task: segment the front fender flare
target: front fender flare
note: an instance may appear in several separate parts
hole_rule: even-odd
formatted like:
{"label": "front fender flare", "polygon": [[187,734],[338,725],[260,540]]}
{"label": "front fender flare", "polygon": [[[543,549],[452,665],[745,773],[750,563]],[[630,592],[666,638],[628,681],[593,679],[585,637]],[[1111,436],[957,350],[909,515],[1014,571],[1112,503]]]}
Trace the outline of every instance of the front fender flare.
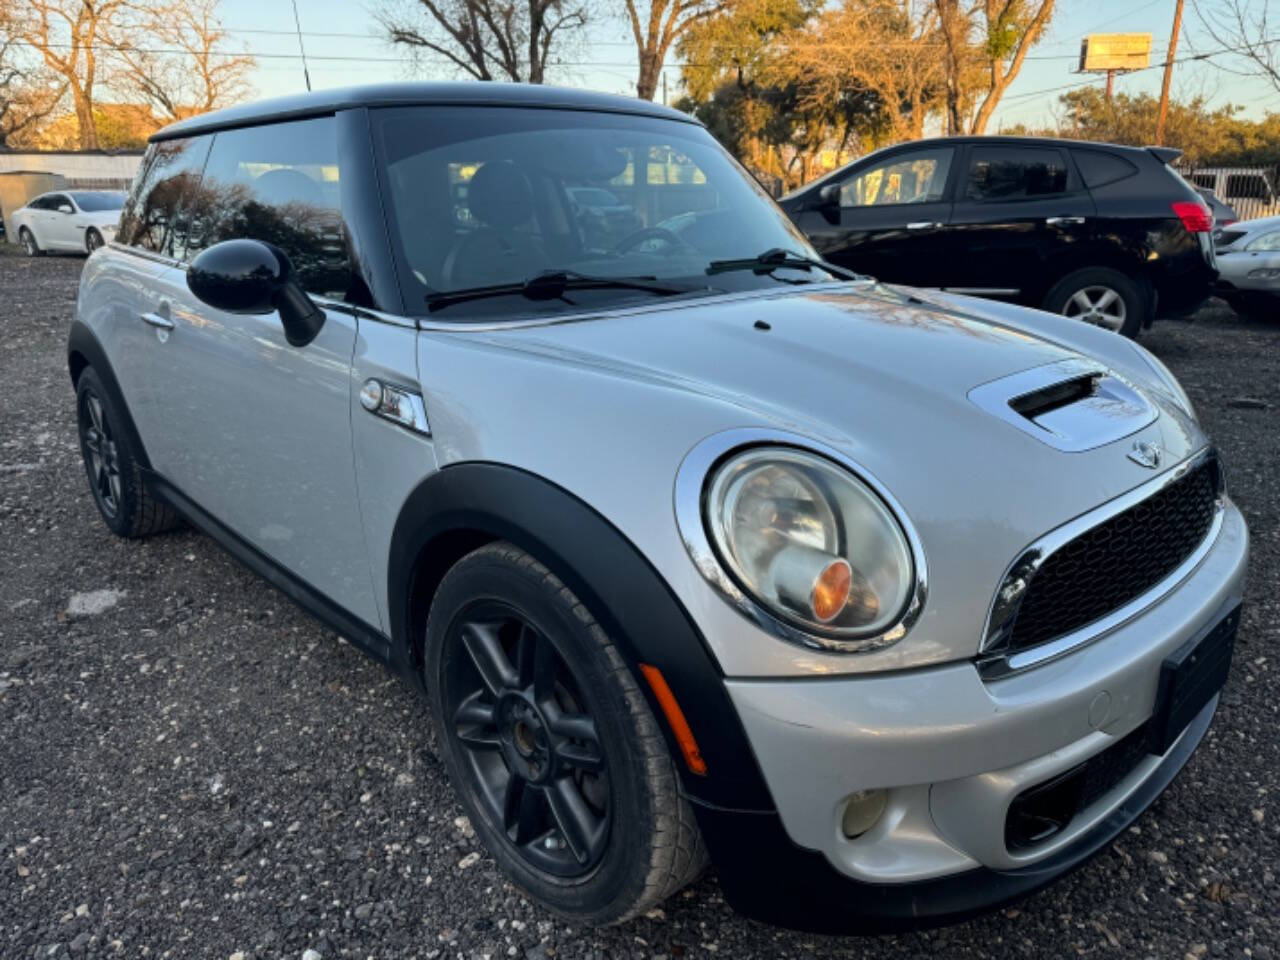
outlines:
{"label": "front fender flare", "polygon": [[[695,624],[660,574],[622,533],[582,500],[545,479],[513,467],[490,462],[469,462],[448,466],[421,482],[407,498],[393,531],[388,568],[388,597],[393,644],[405,662],[418,663],[425,621],[421,596],[415,606],[414,591],[424,564],[429,564],[433,547],[461,533],[512,542],[544,563],[584,602],[621,651],[664,732],[687,796],[704,804],[741,810],[773,810],[772,801],[718,668]],[[691,726],[708,769],[704,777],[687,770],[674,737],[637,665],[641,662],[659,666]]]}

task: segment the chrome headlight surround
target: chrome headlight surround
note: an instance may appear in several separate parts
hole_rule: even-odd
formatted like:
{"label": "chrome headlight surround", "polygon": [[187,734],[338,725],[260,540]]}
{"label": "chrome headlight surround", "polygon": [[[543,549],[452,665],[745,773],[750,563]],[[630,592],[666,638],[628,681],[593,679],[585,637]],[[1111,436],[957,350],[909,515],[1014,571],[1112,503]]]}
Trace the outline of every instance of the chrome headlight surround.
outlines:
{"label": "chrome headlight surround", "polygon": [[[787,642],[828,653],[862,653],[883,649],[903,639],[921,614],[927,593],[927,577],[924,553],[918,536],[900,505],[870,473],[839,451],[805,437],[765,428],[738,428],[713,435],[700,442],[686,456],[677,473],[674,494],[674,508],[680,535],[697,569],[717,593],[758,627]],[[722,558],[708,529],[709,500],[721,466],[753,451],[773,451],[784,457],[811,458],[842,474],[851,484],[876,498],[905,542],[910,566],[904,604],[887,625],[875,626],[874,631],[825,627],[816,623],[807,623],[749,591],[733,570],[734,564]]]}

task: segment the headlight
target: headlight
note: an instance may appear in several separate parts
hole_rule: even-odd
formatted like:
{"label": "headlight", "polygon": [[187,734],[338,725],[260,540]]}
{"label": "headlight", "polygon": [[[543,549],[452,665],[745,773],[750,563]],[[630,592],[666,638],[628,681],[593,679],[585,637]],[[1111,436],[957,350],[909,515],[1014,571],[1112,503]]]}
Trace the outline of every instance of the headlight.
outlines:
{"label": "headlight", "polygon": [[1263,234],[1253,239],[1246,245],[1244,249],[1251,252],[1269,252],[1280,251],[1280,230],[1275,230]]}
{"label": "headlight", "polygon": [[902,622],[917,593],[912,551],[902,527],[880,495],[849,472],[817,454],[784,447],[755,447],[731,455],[717,466],[708,479],[703,503],[704,519],[715,553],[738,586],[772,615],[800,630],[813,645],[849,653],[888,644],[905,634]]}
{"label": "headlight", "polygon": [[1148,350],[1130,340],[1129,343],[1160,381],[1164,384],[1175,399],[1190,416],[1193,420],[1197,420],[1196,413],[1188,395],[1177,379],[1164,363]]}

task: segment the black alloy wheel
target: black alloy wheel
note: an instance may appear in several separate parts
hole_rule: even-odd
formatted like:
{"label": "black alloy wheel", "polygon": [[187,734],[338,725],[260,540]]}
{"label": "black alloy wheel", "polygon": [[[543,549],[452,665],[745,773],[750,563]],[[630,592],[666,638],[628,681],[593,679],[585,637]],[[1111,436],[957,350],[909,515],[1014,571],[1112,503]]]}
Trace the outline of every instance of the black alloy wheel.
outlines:
{"label": "black alloy wheel", "polygon": [[82,451],[94,496],[104,516],[109,519],[118,518],[123,498],[123,488],[118,447],[101,398],[93,388],[87,387],[80,391],[78,409],[79,432]]}
{"label": "black alloy wheel", "polygon": [[596,723],[584,705],[580,683],[551,640],[529,618],[508,603],[490,599],[471,606],[455,617],[450,632],[451,646],[462,654],[449,659],[442,678],[445,710],[478,793],[495,823],[501,823],[512,846],[532,867],[556,877],[581,877],[597,867],[608,844],[612,809],[607,767]]}

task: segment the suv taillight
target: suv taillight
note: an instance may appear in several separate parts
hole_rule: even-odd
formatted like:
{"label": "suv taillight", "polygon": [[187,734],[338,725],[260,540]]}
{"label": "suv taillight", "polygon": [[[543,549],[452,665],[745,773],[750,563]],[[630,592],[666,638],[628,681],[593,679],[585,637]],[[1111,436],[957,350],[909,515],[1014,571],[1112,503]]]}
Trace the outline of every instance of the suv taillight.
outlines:
{"label": "suv taillight", "polygon": [[1213,226],[1213,220],[1211,212],[1201,204],[1189,201],[1172,202],[1172,209],[1178,217],[1187,231],[1191,233],[1206,233],[1211,231]]}

